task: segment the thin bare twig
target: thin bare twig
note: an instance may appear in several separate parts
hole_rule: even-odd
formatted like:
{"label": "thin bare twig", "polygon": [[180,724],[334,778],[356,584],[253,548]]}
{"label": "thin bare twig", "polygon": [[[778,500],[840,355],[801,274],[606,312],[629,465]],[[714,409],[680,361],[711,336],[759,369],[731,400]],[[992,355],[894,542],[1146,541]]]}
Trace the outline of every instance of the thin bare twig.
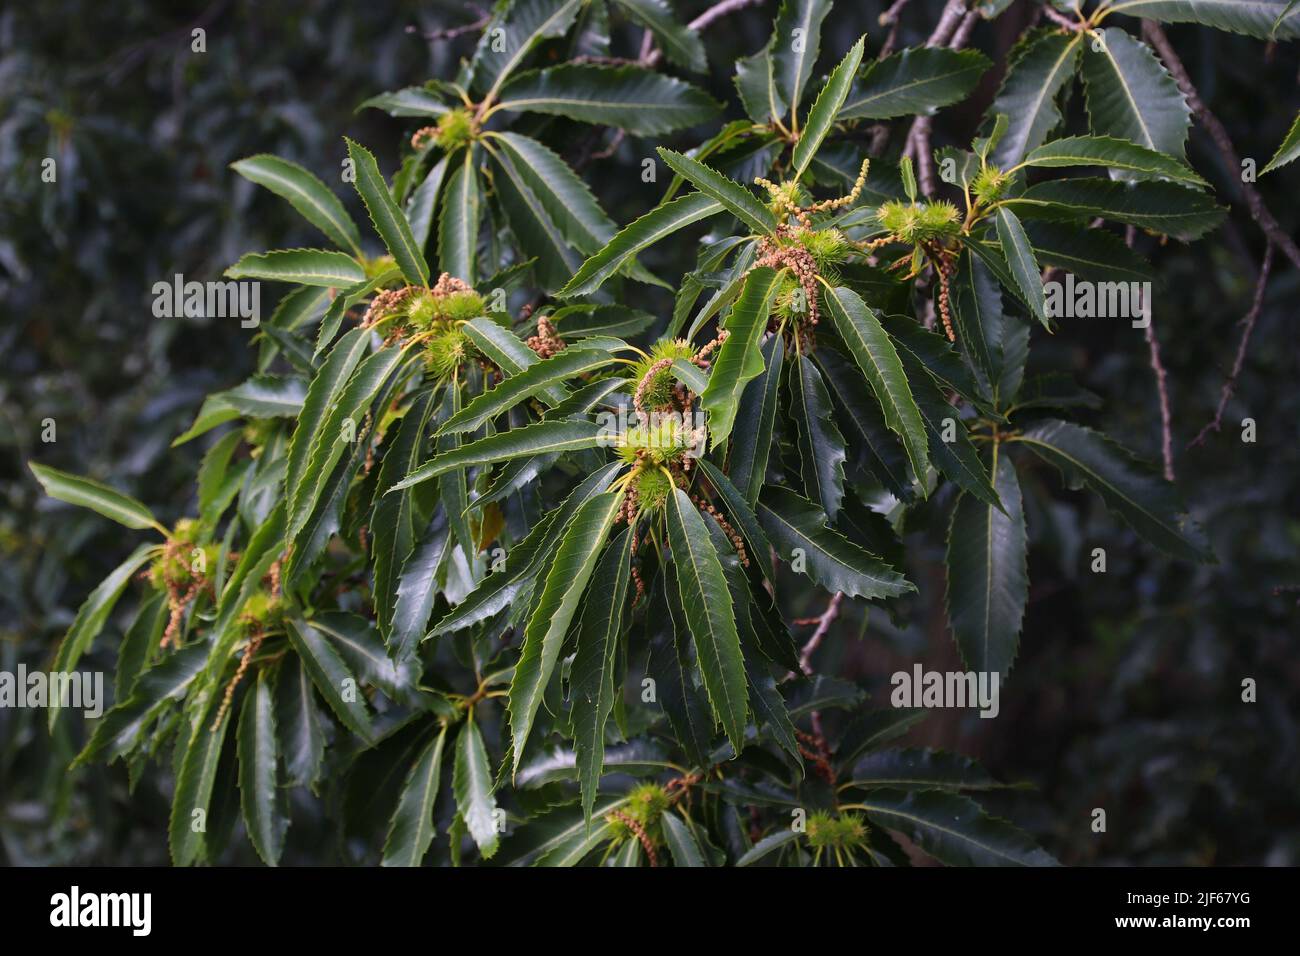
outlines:
{"label": "thin bare twig", "polygon": [[464,7],[479,16],[474,22],[454,27],[444,28],[427,31],[421,31],[419,27],[414,25],[407,25],[405,32],[409,34],[419,33],[423,39],[430,42],[454,39],[462,35],[483,30],[491,21],[491,14],[475,3],[466,3]]}
{"label": "thin bare twig", "polygon": [[961,49],[966,46],[973,30],[980,17],[976,10],[971,10],[964,17],[949,43],[949,49]]}
{"label": "thin bare twig", "polygon": [[883,59],[889,55],[897,45],[901,15],[910,0],[896,0],[893,4],[879,16],[879,21],[882,26],[888,26],[889,30],[878,56],[878,59]]}
{"label": "thin bare twig", "polygon": [[947,46],[960,25],[967,12],[967,5],[965,0],[948,0],[934,31],[928,39],[925,45],[929,47],[936,47]]}
{"label": "thin bare twig", "polygon": [[[1172,426],[1168,390],[1168,377],[1162,359],[1159,341],[1156,333],[1152,305],[1150,301],[1143,301],[1147,322],[1144,332],[1149,351],[1149,363],[1155,375],[1158,394],[1161,425],[1163,473],[1166,480],[1172,482],[1175,477],[1172,447]],[[1131,249],[1136,237],[1136,228],[1130,225],[1126,229],[1126,243]]]}
{"label": "thin bare twig", "polygon": [[1042,14],[1063,28],[1077,32],[1087,27],[1087,23],[1081,18],[1075,21],[1052,7],[1050,3],[1044,3],[1039,6]]}
{"label": "thin bare twig", "polygon": [[688,23],[688,28],[697,31],[701,31],[720,18],[748,6],[754,5],[761,2],[761,0],[722,0]]}
{"label": "thin bare twig", "polygon": [[[722,0],[687,24],[687,29],[700,32],[719,19],[733,12],[761,2],[761,0]],[[653,67],[663,58],[663,52],[656,47],[648,48],[643,44],[652,41],[647,30],[646,38],[643,42],[641,61],[646,67]]]}
{"label": "thin bare twig", "polygon": [[1166,480],[1172,482],[1175,478],[1172,447],[1171,416],[1168,391],[1167,373],[1162,361],[1160,347],[1149,302],[1147,305],[1148,313],[1146,327],[1144,331],[1150,354],[1150,364],[1156,377],[1161,418],[1163,471]]}
{"label": "thin bare twig", "polygon": [[[905,142],[903,156],[913,158],[917,164],[919,184],[923,193],[931,197],[937,189],[930,146],[931,116],[917,116],[911,126]],[[947,46],[952,49],[960,49],[968,40],[974,21],[965,29],[967,18],[977,16],[973,11],[968,11],[965,0],[948,0],[938,23],[926,43],[927,48]]]}
{"label": "thin bare twig", "polygon": [[[1152,20],[1143,20],[1143,35],[1157,50],[1187,99],[1188,104],[1215,144],[1230,172],[1242,170],[1241,160],[1223,124],[1204,102],[1193,84],[1185,67],[1160,26]],[[1265,205],[1257,190],[1250,184],[1240,180],[1240,175],[1234,177],[1249,208],[1251,216],[1266,235],[1296,267],[1300,269],[1300,247],[1282,228]]]}
{"label": "thin bare twig", "polygon": [[1231,371],[1222,387],[1220,397],[1213,420],[1206,425],[1189,444],[1188,448],[1203,444],[1211,432],[1219,432],[1227,405],[1235,391],[1238,379],[1243,367],[1250,339],[1262,309],[1266,287],[1272,266],[1275,246],[1269,241],[1258,275],[1250,308],[1240,323],[1244,326]]}
{"label": "thin bare twig", "polygon": [[819,647],[829,630],[831,624],[838,616],[844,593],[837,591],[831,598],[822,614],[815,618],[817,625],[813,633],[804,646],[800,656],[800,669],[806,675],[811,675],[813,671],[811,660],[813,655]]}

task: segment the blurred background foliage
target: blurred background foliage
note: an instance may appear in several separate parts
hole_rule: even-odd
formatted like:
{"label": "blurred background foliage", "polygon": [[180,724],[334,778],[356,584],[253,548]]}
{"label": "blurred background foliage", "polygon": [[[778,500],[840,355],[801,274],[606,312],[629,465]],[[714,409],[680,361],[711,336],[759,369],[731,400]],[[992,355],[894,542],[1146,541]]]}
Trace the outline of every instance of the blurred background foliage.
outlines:
{"label": "blurred background foliage", "polygon": [[[282,154],[337,184],[346,134],[372,147],[386,171],[396,168],[399,145],[417,124],[354,108],[373,93],[450,75],[476,38],[427,39],[426,32],[476,21],[483,11],[455,2],[309,0],[295,4],[45,0],[0,11],[0,650],[0,670],[47,667],[80,602],[129,547],[108,520],[42,498],[24,463],[29,458],[103,479],[144,500],[166,521],[190,511],[202,442],[169,449],[208,391],[238,383],[251,369],[253,354],[238,320],[156,319],[151,286],[172,276],[213,280],[242,253],[317,241],[287,205],[230,172],[228,163],[257,152]],[[1039,469],[1026,487],[1032,588],[1020,653],[995,721],[942,712],[913,731],[914,742],[978,755],[997,778],[1032,783],[987,801],[1029,829],[1062,862],[1094,864],[1300,864],[1300,451],[1299,278],[1280,255],[1223,430],[1196,449],[1186,445],[1213,415],[1263,256],[1263,239],[1234,192],[1240,171],[1225,168],[1202,129],[1193,128],[1189,158],[1235,209],[1227,227],[1194,245],[1140,243],[1161,277],[1153,311],[1169,374],[1177,480],[1212,540],[1220,563],[1196,568],[1159,557],[1086,497],[1062,494],[1056,473]],[[122,766],[66,772],[84,728],[66,719],[51,740],[39,712],[0,708],[0,863],[163,864],[169,777],[147,773],[131,790]],[[859,680],[887,700],[889,673],[921,661],[927,668],[961,669],[944,624],[942,558],[948,504],[941,500],[909,530],[909,574],[922,588],[903,620],[846,612],[817,656],[818,670]],[[1169,36],[1243,156],[1265,163],[1300,107],[1295,51],[1216,31],[1171,26]],[[1104,398],[1090,422],[1155,461],[1161,452],[1155,384],[1142,332],[1110,320],[1073,320],[1054,337],[1034,334],[1033,365],[1067,373]],[[649,209],[664,187],[640,180],[650,143],[625,141],[603,159],[611,133],[572,135],[569,155],[617,222]],[[939,115],[933,145],[968,144],[1015,38],[1036,14],[1034,3],[1017,0],[998,21],[979,24],[970,42],[998,62],[971,100]],[[764,44],[777,3],[766,0],[713,26],[706,35],[713,95],[730,101],[734,61]],[[822,34],[826,65],[865,31],[873,57],[884,39],[879,2],[840,0]],[[352,856],[316,837],[310,822],[335,810],[299,807],[287,862],[327,862]],[[1295,234],[1300,167],[1289,167],[1258,184],[1274,215]],[[902,17],[899,46],[923,44],[942,4],[915,0]],[[666,243],[646,259],[652,270],[671,277],[694,266],[694,248]],[[119,629],[111,625],[84,666],[109,670]],[[641,31],[615,24],[614,53],[635,56]],[[643,306],[667,315],[669,295],[646,287]],[[682,21],[710,5],[705,0],[672,0]],[[1106,574],[1089,571],[1092,548],[1106,548]],[[1241,419],[1257,420],[1257,442],[1241,442]],[[1241,702],[1242,679],[1258,682],[1258,702]],[[206,53],[191,52],[191,29],[206,29]],[[41,182],[43,159],[56,159],[57,182]],[[1096,807],[1107,810],[1107,833],[1090,829]],[[44,420],[54,419],[57,441],[41,443]],[[786,613],[818,613],[819,597]]]}

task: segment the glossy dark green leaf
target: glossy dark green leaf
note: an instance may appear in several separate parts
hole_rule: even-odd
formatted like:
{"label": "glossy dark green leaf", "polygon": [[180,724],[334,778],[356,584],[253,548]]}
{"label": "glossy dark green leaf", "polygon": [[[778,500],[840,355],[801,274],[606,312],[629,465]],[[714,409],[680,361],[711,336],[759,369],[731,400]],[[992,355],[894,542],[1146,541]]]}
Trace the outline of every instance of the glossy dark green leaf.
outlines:
{"label": "glossy dark green leaf", "polygon": [[205,834],[218,764],[232,711],[227,710],[212,726],[201,726],[191,737],[183,732],[178,746],[184,746],[184,756],[179,765],[169,821],[169,843],[173,864],[181,867],[201,861],[205,852]]}
{"label": "glossy dark green leaf", "polygon": [[1224,218],[1225,210],[1204,193],[1164,181],[1126,183],[1096,178],[1074,178],[1037,183],[1021,194],[1005,201],[1018,215],[1053,220],[1086,220],[1096,217],[1127,224],[1186,241],[1197,239],[1218,226]]}
{"label": "glossy dark green leaf", "polygon": [[680,867],[704,867],[709,865],[691,827],[674,812],[669,811],[663,814],[661,818],[664,833],[664,837],[675,866]]}
{"label": "glossy dark green leaf", "polygon": [[493,777],[482,735],[471,713],[464,722],[458,734],[453,770],[453,785],[458,811],[483,858],[488,860],[495,854],[499,841],[497,826],[497,807],[492,794]]}
{"label": "glossy dark green leaf", "polygon": [[360,237],[356,226],[339,200],[320,179],[300,165],[273,155],[259,154],[231,164],[231,168],[247,179],[264,187],[283,198],[336,245],[357,257],[361,254]]}
{"label": "glossy dark green leaf", "polygon": [[855,292],[845,287],[830,288],[823,298],[833,325],[875,393],[889,428],[900,436],[916,476],[925,476],[928,463],[924,425],[914,400],[895,347],[874,313]]}
{"label": "glossy dark green leaf", "polygon": [[675,487],[665,513],[677,584],[696,649],[705,686],[714,715],[738,754],[743,744],[747,707],[746,682],[740,643],[730,596],[720,563],[703,519],[685,492]]}
{"label": "glossy dark green leaf", "polygon": [[570,27],[582,6],[581,0],[513,0],[508,3],[497,4],[492,20],[482,34],[469,67],[470,87],[479,92],[496,91],[515,71],[535,47],[545,39],[563,35]]}
{"label": "glossy dark green leaf", "polygon": [[431,637],[465,628],[497,614],[518,597],[523,587],[529,584],[540,568],[544,558],[550,555],[576,512],[589,499],[604,492],[623,465],[619,463],[611,463],[585,479],[559,506],[540,520],[522,541],[508,551],[504,569],[490,574],[458,605],[439,621],[429,633]]}
{"label": "glossy dark green leaf", "polygon": [[503,380],[500,384],[476,397],[439,427],[439,434],[474,431],[493,418],[549,386],[595,370],[609,364],[611,360],[609,353],[599,349],[576,346],[564,349],[551,357],[540,360],[526,369]]}
{"label": "glossy dark green leaf", "polygon": [[397,596],[398,577],[415,544],[412,492],[404,491],[390,496],[384,492],[413,469],[422,451],[424,433],[432,410],[434,395],[431,390],[415,399],[397,427],[394,439],[385,452],[379,471],[375,505],[370,520],[369,529],[373,537],[371,552],[373,579],[372,594],[377,625],[386,636],[390,633]]}
{"label": "glossy dark green leaf", "polygon": [[482,210],[478,174],[475,166],[473,149],[465,149],[463,159],[453,168],[443,193],[438,231],[438,251],[439,269],[471,285],[475,283],[478,239]]}
{"label": "glossy dark green leaf", "polygon": [[1300,36],[1300,8],[1286,0],[1123,0],[1113,5],[1113,10],[1132,16],[1149,18],[1174,23],[1195,23],[1262,39],[1294,39]]}
{"label": "glossy dark green leaf", "polygon": [[395,662],[404,662],[412,657],[426,633],[438,590],[437,573],[447,552],[449,530],[447,521],[440,518],[431,523],[423,538],[413,549],[403,565],[397,587],[391,628],[388,639],[389,654]]}
{"label": "glossy dark green leaf", "polygon": [[817,584],[831,592],[842,591],[848,596],[870,598],[893,597],[916,589],[912,584],[877,558],[858,547],[828,526],[825,513],[814,504],[790,491],[776,486],[767,486],[760,497],[758,517],[782,560],[788,562],[796,572],[808,574]]}
{"label": "glossy dark green leaf", "polygon": [[925,114],[960,101],[973,91],[980,78],[992,66],[987,57],[975,50],[952,50],[941,47],[921,47],[902,51],[871,63],[848,95],[839,113],[839,119],[888,119],[899,116]]}
{"label": "glossy dark green leaf", "polygon": [[522,653],[509,692],[511,734],[513,743],[513,769],[516,773],[541,700],[559,657],[562,644],[596,565],[598,554],[612,527],[622,500],[617,492],[605,492],[582,503],[567,530],[546,576],[540,599],[525,628]]}
{"label": "glossy dark green leaf", "polygon": [[443,452],[395,485],[390,492],[411,486],[453,470],[498,462],[522,456],[581,450],[601,446],[607,439],[600,425],[594,422],[565,420],[537,422],[521,428],[495,434]]}
{"label": "glossy dark green leaf", "polygon": [[796,114],[804,97],[819,55],[822,23],[832,8],[831,0],[783,0],[776,17],[770,46],[775,82],[785,103],[790,104],[791,114]]}
{"label": "glossy dark green leaf", "polygon": [[584,811],[589,817],[596,798],[596,788],[603,768],[605,727],[614,703],[616,654],[621,637],[630,573],[632,533],[628,529],[608,547],[597,568],[592,581],[593,599],[588,601],[582,617],[577,649],[570,676],[576,763]]}
{"label": "glossy dark green leaf", "polygon": [[844,462],[847,456],[844,439],[833,419],[830,395],[817,368],[809,356],[796,353],[790,377],[791,399],[791,414],[796,424],[803,485],[807,497],[820,506],[832,523],[837,516],[844,493]]}
{"label": "glossy dark green leaf", "polygon": [[286,622],[286,634],[317,690],[338,719],[353,733],[368,743],[373,739],[373,727],[356,677],[330,645],[326,637],[307,622],[291,619]]}
{"label": "glossy dark green leaf", "polygon": [[271,672],[261,668],[245,696],[238,724],[237,743],[239,766],[239,787],[245,825],[249,838],[261,859],[268,865],[277,865],[283,852],[285,835],[289,821],[283,791],[279,789],[277,734]]}
{"label": "glossy dark green leaf", "polygon": [[666,164],[675,172],[693,184],[703,193],[720,203],[724,208],[757,234],[764,235],[773,233],[776,227],[776,220],[772,212],[745,187],[697,160],[669,149],[659,147],[657,151]]}
{"label": "glossy dark green leaf", "polygon": [[757,502],[759,491],[765,481],[780,391],[779,386],[784,359],[784,342],[782,336],[772,335],[762,347],[762,355],[765,367],[761,374],[747,384],[738,402],[730,453],[730,474],[736,487],[751,507]]}
{"label": "glossy dark green leaf", "polygon": [[1027,539],[1020,488],[1015,469],[1007,453],[996,455],[995,488],[1003,510],[969,495],[961,495],[954,510],[948,536],[947,559],[948,576],[947,605],[954,636],[968,671],[1008,674],[1017,655],[1021,627],[1028,596]]}
{"label": "glossy dark green leaf", "polygon": [[413,764],[403,784],[398,804],[391,818],[381,864],[387,866],[420,866],[436,834],[433,811],[439,788],[443,752],[448,729],[444,724]]}
{"label": "glossy dark green leaf", "polygon": [[712,445],[716,448],[730,436],[742,395],[748,383],[763,374],[764,368],[761,340],[766,328],[771,307],[781,280],[777,271],[764,267],[750,272],[739,297],[728,313],[722,327],[730,333],[721,346],[710,370],[707,387],[701,395],[701,405],[707,413]]}
{"label": "glossy dark green leaf", "polygon": [[1117,137],[1177,159],[1182,159],[1191,122],[1191,110],[1176,82],[1149,47],[1120,28],[1110,27],[1098,31],[1085,49],[1082,73],[1091,129],[1095,135]]}
{"label": "glossy dark green leaf", "polygon": [[1073,486],[1085,485],[1101,496],[1107,507],[1147,541],[1176,558],[1197,562],[1214,560],[1199,528],[1189,518],[1174,486],[1141,464],[1126,450],[1098,432],[1069,422],[1050,419],[1035,424],[1014,439],[1045,460],[1056,466]]}
{"label": "glossy dark green leaf", "polygon": [[1007,116],[1008,126],[990,155],[990,160],[1001,169],[1011,169],[1030,151],[1045,142],[1048,136],[1063,120],[1057,102],[1058,95],[1073,77],[1080,51],[1085,42],[1081,35],[1043,30],[1027,34],[1012,51],[1011,62],[998,94],[987,111],[988,126],[997,115]]}
{"label": "glossy dark green leaf", "polygon": [[518,75],[502,88],[499,106],[505,110],[541,113],[563,116],[583,122],[620,127],[635,135],[652,136],[695,125],[710,119],[718,113],[719,106],[707,93],[685,82],[636,66],[611,67],[586,64],[567,64]]}
{"label": "glossy dark green leaf", "polygon": [[699,35],[694,29],[678,23],[668,0],[615,0],[630,16],[651,31],[657,44],[670,62],[700,74],[707,69],[705,50]]}
{"label": "glossy dark green leaf", "polygon": [[999,242],[1010,271],[1023,300],[1028,303],[1035,318],[1046,328],[1050,327],[1045,308],[1045,302],[1040,268],[1021,222],[1015,214],[1005,207],[999,207],[996,213],[996,226]]}
{"label": "glossy dark green leaf", "polygon": [[866,756],[855,764],[848,786],[859,789],[938,790],[978,791],[996,789],[1002,786],[973,758],[941,751],[917,748],[883,750]]}
{"label": "glossy dark green leaf", "polygon": [[908,793],[888,790],[873,790],[855,807],[866,811],[869,820],[879,826],[901,832],[928,854],[943,863],[958,866],[1054,866],[1056,861],[1023,832],[1005,821],[988,815],[973,801],[966,797],[937,790]]}
{"label": "glossy dark green leaf", "polygon": [[579,270],[557,294],[561,298],[594,293],[611,276],[618,272],[640,251],[692,223],[723,211],[724,205],[706,194],[697,192],[688,194],[660,205],[631,223],[615,235],[600,251],[583,263]]}
{"label": "glossy dark green leaf", "polygon": [[305,786],[314,790],[321,776],[325,745],[323,723],[310,676],[298,655],[289,655],[281,662],[276,691],[276,715],[275,722],[279,740],[278,748],[283,761],[286,786]]}

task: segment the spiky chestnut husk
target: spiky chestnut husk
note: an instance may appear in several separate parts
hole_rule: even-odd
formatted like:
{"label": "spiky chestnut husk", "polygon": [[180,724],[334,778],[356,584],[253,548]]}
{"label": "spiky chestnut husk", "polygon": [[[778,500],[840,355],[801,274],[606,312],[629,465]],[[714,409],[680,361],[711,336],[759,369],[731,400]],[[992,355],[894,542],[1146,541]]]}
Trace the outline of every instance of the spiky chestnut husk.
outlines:
{"label": "spiky chestnut husk", "polygon": [[649,357],[640,359],[633,371],[634,381],[640,383],[649,375],[649,380],[642,392],[642,403],[647,412],[663,408],[672,404],[676,379],[670,367],[662,368],[651,373],[655,365],[666,359],[670,362],[680,359],[688,359],[693,356],[695,349],[685,340],[662,340],[652,348]]}
{"label": "spiky chestnut husk", "polygon": [[427,330],[439,323],[448,323],[471,320],[485,314],[485,302],[482,296],[472,290],[455,291],[442,296],[426,289],[420,289],[412,294],[405,304],[406,319],[416,330]]}
{"label": "spiky chestnut husk", "polygon": [[395,268],[395,259],[390,255],[385,254],[372,258],[363,258],[362,263],[363,270],[367,279],[373,279]]}
{"label": "spiky chestnut husk", "polygon": [[637,498],[636,499],[640,511],[644,512],[657,513],[663,510],[674,486],[666,474],[657,468],[642,469],[633,481]]}
{"label": "spiky chestnut husk", "polygon": [[432,334],[424,346],[426,364],[431,372],[438,377],[443,377],[453,374],[456,369],[475,356],[476,352],[469,337],[456,325],[449,325]]}
{"label": "spiky chestnut husk", "polygon": [[799,234],[798,240],[813,258],[821,275],[825,276],[846,258],[850,243],[840,230],[833,228],[811,231],[805,230]]}
{"label": "spiky chestnut husk", "polygon": [[449,322],[468,321],[486,314],[486,304],[484,299],[478,292],[467,290],[452,292],[442,297],[439,302],[441,319]]}
{"label": "spiky chestnut husk", "polygon": [[[151,563],[148,574],[150,583],[156,590],[165,591],[169,589],[184,590],[197,581],[205,579],[209,569],[215,568],[219,555],[219,547],[215,544],[199,546],[192,539],[179,539],[174,537],[160,555]],[[201,570],[194,570],[197,556],[193,553],[197,547],[202,553]]]}
{"label": "spiky chestnut husk", "polygon": [[443,115],[438,121],[434,135],[434,143],[444,151],[450,151],[471,142],[475,135],[475,127],[473,115],[466,108],[456,108]]}
{"label": "spiky chestnut husk", "polygon": [[791,273],[785,273],[780,280],[776,294],[773,300],[772,315],[777,320],[789,323],[806,321],[809,311],[806,292],[802,284]]}
{"label": "spiky chestnut husk", "polygon": [[657,467],[679,459],[694,447],[697,437],[695,431],[687,427],[676,414],[667,414],[661,417],[654,417],[649,424],[629,427],[623,434],[616,449],[619,456],[627,462],[633,462],[644,456],[649,466]]}
{"label": "spiky chestnut husk", "polygon": [[283,600],[265,591],[258,591],[250,595],[241,609],[241,619],[249,630],[263,630],[280,622],[283,612]]}
{"label": "spiky chestnut husk", "polygon": [[766,189],[768,196],[768,207],[775,215],[782,216],[810,202],[810,195],[806,188],[796,181],[787,181],[777,184],[761,179],[757,181]]}
{"label": "spiky chestnut husk", "polygon": [[892,200],[880,206],[877,215],[878,220],[887,231],[906,243],[917,243],[956,236],[960,230],[960,214],[954,205],[946,201],[939,201],[922,204],[915,204]]}
{"label": "spiky chestnut husk", "polygon": [[982,205],[986,205],[995,201],[1000,198],[1005,188],[1011,179],[1011,175],[994,166],[985,166],[971,182],[971,189],[977,201]]}
{"label": "spiky chestnut husk", "polygon": [[[663,841],[660,823],[662,816],[671,807],[671,798],[664,788],[654,783],[645,783],[631,790],[624,805],[620,808],[623,814],[641,827],[654,844],[662,845]],[[616,839],[638,838],[635,830],[622,820],[616,818],[611,821]]]}
{"label": "spiky chestnut husk", "polygon": [[835,818],[825,812],[816,812],[808,818],[806,832],[810,847],[818,849],[826,848],[843,850],[860,848],[866,844],[868,828],[859,814],[847,813]]}

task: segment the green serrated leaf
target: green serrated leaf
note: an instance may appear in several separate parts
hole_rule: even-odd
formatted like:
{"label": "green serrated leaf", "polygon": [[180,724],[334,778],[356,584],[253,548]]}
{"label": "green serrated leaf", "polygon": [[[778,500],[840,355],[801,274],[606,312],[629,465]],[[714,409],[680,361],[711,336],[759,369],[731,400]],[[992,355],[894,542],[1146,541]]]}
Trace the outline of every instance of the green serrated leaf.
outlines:
{"label": "green serrated leaf", "polygon": [[1004,170],[1013,167],[1030,151],[1045,142],[1048,136],[1063,120],[1057,102],[1058,95],[1074,76],[1076,64],[1084,41],[1079,34],[1065,34],[1058,31],[1029,33],[1013,50],[1011,62],[1001,88],[986,114],[986,128],[1000,115],[1007,117],[1007,130],[990,150],[991,163]]}
{"label": "green serrated leaf", "polygon": [[360,237],[357,228],[340,201],[319,178],[298,164],[267,154],[258,154],[231,164],[231,168],[247,179],[266,188],[289,202],[292,206],[336,245],[357,257],[361,255]]}
{"label": "green serrated leaf", "polygon": [[915,473],[918,477],[925,476],[928,465],[924,424],[913,397],[896,350],[874,313],[855,292],[845,287],[836,287],[823,296],[831,321],[854,361],[867,379],[882,409],[887,424],[901,439]]}
{"label": "green serrated leaf", "polygon": [[716,200],[743,223],[758,234],[767,235],[775,232],[776,220],[771,211],[746,188],[713,169],[689,157],[660,146],[657,151],[666,164],[676,173],[692,183],[703,193]]}
{"label": "green serrated leaf", "polygon": [[1178,159],[1182,159],[1191,122],[1191,111],[1177,83],[1146,44],[1117,28],[1105,28],[1098,33],[1084,55],[1082,74],[1091,131],[1099,136],[1114,136]]}
{"label": "green serrated leaf", "polygon": [[736,752],[742,749],[748,709],[744,663],[730,595],[717,554],[713,547],[704,521],[685,492],[675,487],[665,515],[677,584],[696,649],[704,684],[715,719],[719,722]]}
{"label": "green serrated leaf", "polygon": [[1035,424],[1013,439],[1057,467],[1071,483],[1082,483],[1101,496],[1107,507],[1147,541],[1176,558],[1197,562],[1212,561],[1213,557],[1197,526],[1189,519],[1173,485],[1139,464],[1131,454],[1105,436],[1081,426],[1053,418]]}
{"label": "green serrated leaf", "polygon": [[522,653],[509,692],[510,725],[513,744],[513,772],[517,772],[543,694],[559,657],[561,646],[596,564],[597,556],[618,514],[622,496],[616,492],[606,492],[584,502],[579,508],[567,530],[549,570],[538,602],[525,629]]}
{"label": "green serrated leaf", "polygon": [[453,772],[453,785],[458,811],[484,859],[489,859],[495,854],[499,841],[496,818],[497,812],[495,800],[492,795],[493,777],[482,735],[471,713],[465,721],[458,735]]}
{"label": "green serrated leaf", "polygon": [[630,573],[632,533],[626,529],[619,538],[608,547],[595,572],[592,583],[592,593],[600,597],[588,602],[583,614],[576,653],[570,676],[576,768],[581,791],[584,814],[590,819],[604,762],[605,727],[614,704],[616,657],[622,630]]}
{"label": "green serrated leaf", "polygon": [[615,235],[605,247],[581,265],[579,270],[557,294],[561,298],[594,293],[611,276],[617,272],[640,251],[692,223],[724,211],[722,203],[698,191],[662,204],[636,220]]}
{"label": "green serrated leaf", "polygon": [[48,495],[59,500],[92,510],[128,528],[135,530],[155,529],[165,536],[169,534],[144,504],[100,482],[68,473],[52,467],[29,462],[30,469]]}
{"label": "green serrated leaf", "polygon": [[1028,238],[1018,217],[1006,207],[999,207],[996,212],[996,229],[1000,245],[1009,269],[1023,300],[1028,303],[1035,318],[1046,328],[1050,329],[1050,323],[1047,316],[1041,272]]}
{"label": "green serrated leaf", "polygon": [[291,249],[243,255],[237,263],[226,270],[225,276],[235,279],[253,279],[295,283],[303,285],[329,287],[349,287],[365,279],[364,268],[351,256],[342,252],[311,249]]}
{"label": "green serrated leaf", "polygon": [[355,676],[330,645],[325,636],[308,622],[290,619],[286,623],[286,635],[318,692],[345,727],[368,745],[374,738],[373,727]]}
{"label": "green serrated leaf", "polygon": [[1027,537],[1019,483],[1011,459],[1004,453],[997,456],[994,478],[996,492],[1004,510],[966,494],[961,496],[954,511],[948,537],[947,558],[948,576],[947,605],[954,636],[968,670],[1002,674],[1005,678],[1016,658],[1022,621],[1028,596]]}
{"label": "green serrated leaf", "polygon": [[826,515],[814,504],[787,489],[776,486],[766,486],[759,501],[758,518],[780,557],[791,564],[796,572],[806,573],[819,585],[831,592],[840,591],[851,597],[878,598],[893,597],[915,590],[915,586],[879,559],[857,546],[828,526]]}
{"label": "green serrated leaf", "polygon": [[520,74],[502,88],[498,107],[503,110],[540,113],[564,116],[581,122],[618,127],[638,136],[660,135],[707,121],[717,114],[719,106],[707,93],[683,81],[636,66],[611,67],[587,64],[568,64]]}
{"label": "green serrated leaf", "polygon": [[448,728],[443,724],[438,733],[420,753],[404,781],[398,803],[391,818],[385,843],[381,865],[415,867],[420,865],[437,833],[432,812],[439,788],[442,758]]}
{"label": "green serrated leaf", "polygon": [[349,156],[355,167],[355,188],[365,204],[374,227],[409,285],[428,286],[429,269],[422,252],[414,237],[409,223],[395,200],[378,168],[375,157],[364,147],[345,136]]}
{"label": "green serrated leaf", "polygon": [[444,191],[438,233],[438,253],[440,270],[460,279],[471,285],[475,283],[478,237],[481,213],[480,187],[472,149],[466,149],[463,162],[453,169]]}
{"label": "green serrated leaf", "polygon": [[260,858],[269,866],[277,865],[284,848],[285,833],[289,823],[284,795],[278,784],[278,766],[277,734],[271,672],[263,668],[258,671],[256,680],[246,694],[240,715],[237,734],[237,747],[239,766],[239,787],[246,832]]}
{"label": "green serrated leaf", "polygon": [[793,150],[791,160],[794,179],[802,176],[839,114],[862,61],[865,40],[864,36],[856,42],[833,71],[808,112],[800,137]]}
{"label": "green serrated leaf", "polygon": [[1026,166],[1053,168],[1095,165],[1125,171],[1155,175],[1196,186],[1209,186],[1202,178],[1183,163],[1166,154],[1114,136],[1075,136],[1046,143],[1030,152],[1022,162]]}
{"label": "green serrated leaf", "polygon": [[940,47],[921,47],[906,50],[872,62],[853,86],[839,112],[838,119],[887,119],[908,115],[925,114],[960,101],[970,94],[992,63],[983,54],[973,50],[952,50]]}

